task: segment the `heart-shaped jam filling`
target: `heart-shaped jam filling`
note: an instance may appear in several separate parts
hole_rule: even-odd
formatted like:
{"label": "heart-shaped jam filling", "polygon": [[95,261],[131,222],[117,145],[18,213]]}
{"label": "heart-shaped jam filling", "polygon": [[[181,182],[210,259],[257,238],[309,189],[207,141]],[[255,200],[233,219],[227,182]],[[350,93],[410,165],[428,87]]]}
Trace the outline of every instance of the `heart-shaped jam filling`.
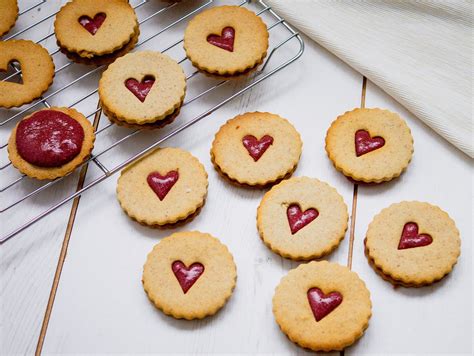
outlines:
{"label": "heart-shaped jam filling", "polygon": [[342,295],[338,292],[332,292],[328,294],[324,294],[319,288],[312,288],[308,290],[307,295],[308,301],[309,303],[316,321],[320,321],[342,303],[343,299]]}
{"label": "heart-shaped jam filling", "polygon": [[106,18],[106,14],[101,12],[96,14],[93,19],[86,15],[79,17],[78,21],[90,34],[95,35],[98,30],[102,25]]}
{"label": "heart-shaped jam filling", "polygon": [[125,85],[130,92],[131,92],[142,102],[144,102],[155,82],[155,76],[146,75],[140,82],[134,78],[130,78],[126,80]]}
{"label": "heart-shaped jam filling", "polygon": [[268,148],[273,142],[273,137],[268,135],[263,136],[259,141],[255,136],[251,135],[247,135],[243,137],[242,142],[244,146],[247,150],[249,154],[254,160],[254,161],[258,161]]}
{"label": "heart-shaped jam filling", "polygon": [[220,36],[218,35],[212,34],[207,37],[207,42],[208,42],[213,45],[233,53],[234,42],[235,38],[235,32],[234,28],[230,27],[225,27],[222,31]]}
{"label": "heart-shaped jam filling", "polygon": [[200,263],[194,263],[189,266],[191,267],[186,267],[184,263],[180,261],[174,261],[172,264],[172,270],[176,277],[185,295],[187,292],[194,284],[200,277],[204,271],[204,266]]}
{"label": "heart-shaped jam filling", "polygon": [[147,180],[148,184],[158,197],[162,201],[166,196],[171,189],[178,180],[179,179],[179,175],[178,171],[169,171],[166,175],[162,176],[159,172],[152,172],[147,176]]}
{"label": "heart-shaped jam filling", "polygon": [[428,234],[418,234],[418,225],[413,222],[407,222],[404,226],[398,246],[398,250],[425,246],[430,245],[433,241],[432,237]]}
{"label": "heart-shaped jam filling", "polygon": [[288,207],[287,212],[287,216],[290,228],[292,235],[296,234],[298,231],[310,223],[318,217],[319,213],[317,209],[311,208],[303,212],[298,204],[293,204]]}
{"label": "heart-shaped jam filling", "polygon": [[52,110],[42,110],[23,120],[19,123],[16,129],[16,147],[19,154],[23,159],[32,164],[41,167],[59,167],[69,162],[73,159],[80,153],[85,136],[83,128],[80,123],[64,113],[60,111]]}
{"label": "heart-shaped jam filling", "polygon": [[356,156],[358,157],[380,148],[384,146],[385,141],[382,137],[378,136],[372,138],[367,130],[358,130],[355,134],[355,146]]}

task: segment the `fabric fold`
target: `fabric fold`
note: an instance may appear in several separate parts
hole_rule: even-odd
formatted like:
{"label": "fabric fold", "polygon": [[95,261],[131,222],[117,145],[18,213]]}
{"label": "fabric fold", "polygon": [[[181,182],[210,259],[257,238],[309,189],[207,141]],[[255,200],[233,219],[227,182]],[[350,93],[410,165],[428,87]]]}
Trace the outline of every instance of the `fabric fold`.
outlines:
{"label": "fabric fold", "polygon": [[472,104],[472,45],[473,5],[468,1],[432,1],[428,2],[386,1],[329,1],[307,0],[288,1],[282,0],[266,0],[268,4],[291,24],[365,76],[452,144],[472,158],[474,154],[473,141]]}

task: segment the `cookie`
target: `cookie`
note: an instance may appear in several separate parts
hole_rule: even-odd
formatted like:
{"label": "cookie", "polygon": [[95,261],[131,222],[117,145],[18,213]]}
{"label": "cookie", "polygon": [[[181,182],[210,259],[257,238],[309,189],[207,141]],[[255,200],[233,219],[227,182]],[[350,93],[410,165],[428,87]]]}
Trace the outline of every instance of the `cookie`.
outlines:
{"label": "cookie", "polygon": [[409,127],[398,115],[387,110],[376,109],[356,109],[340,116],[331,124],[326,137],[326,151],[335,168],[354,180],[367,183],[380,183],[398,177],[407,167],[411,160],[413,152],[413,139]]}
{"label": "cookie", "polygon": [[99,82],[99,96],[104,112],[114,120],[136,125],[157,124],[161,121],[169,119],[181,106],[184,100],[186,89],[186,82],[185,75],[179,64],[168,56],[155,51],[142,51],[128,54],[116,60],[103,74]]}
{"label": "cookie", "polygon": [[427,203],[414,201],[409,202],[405,201],[390,206],[376,215],[370,224],[366,236],[365,244],[366,254],[369,262],[380,275],[393,284],[409,287],[419,287],[431,284],[441,279],[452,270],[460,254],[460,239],[459,232],[453,220],[442,210],[438,207]]}
{"label": "cookie", "polygon": [[236,267],[232,256],[225,245],[209,234],[193,231],[175,233],[164,239],[156,245],[148,256],[144,267],[142,280],[144,289],[148,296],[155,306],[166,314],[179,319],[184,318],[189,320],[200,319],[214,314],[221,309],[230,297],[236,284]]}
{"label": "cookie", "polygon": [[19,10],[18,7],[17,0],[0,0],[0,37],[7,33],[10,29],[14,26],[17,19]]}
{"label": "cookie", "polygon": [[21,120],[13,130],[8,143],[8,152],[11,163],[22,173],[30,177],[42,180],[53,179],[67,175],[89,158],[92,151],[95,139],[94,130],[91,124],[82,114],[71,108],[53,107],[37,111]]}
{"label": "cookie", "polygon": [[87,65],[91,65],[100,66],[109,64],[113,62],[118,58],[123,56],[132,50],[136,45],[138,41],[140,32],[138,27],[136,31],[130,42],[120,49],[112,53],[99,56],[95,56],[92,58],[88,58],[82,57],[77,54],[70,52],[65,49],[60,47],[60,51],[64,54],[71,60],[75,62]]}
{"label": "cookie", "polygon": [[184,40],[184,48],[189,59],[198,69],[207,73],[222,76],[232,76],[247,72],[262,63],[267,53],[269,36],[266,25],[256,14],[249,10],[238,6],[217,6],[202,12],[193,18],[189,23],[185,31]]}
{"label": "cookie", "polygon": [[288,121],[275,114],[258,112],[253,112],[239,115],[230,120],[219,129],[212,144],[211,153],[211,160],[218,171],[228,179],[241,185],[261,187],[278,181],[291,175],[295,170],[301,155],[302,143],[299,133],[295,129]]}
{"label": "cookie", "polygon": [[58,45],[72,59],[84,63],[80,58],[93,61],[87,64],[100,64],[96,60],[102,63],[114,60],[118,55],[126,54],[121,49],[131,50],[136,43],[139,32],[137,17],[132,7],[128,2],[121,0],[73,0],[62,7],[56,16],[54,24],[55,32]]}
{"label": "cookie", "polygon": [[160,148],[136,162],[131,164],[123,170],[118,180],[117,195],[119,202],[124,211],[133,219],[144,225],[155,227],[162,227],[182,221],[192,216],[204,205],[208,184],[207,174],[202,164],[188,152],[177,148]]}
{"label": "cookie", "polygon": [[18,83],[9,81],[0,81],[0,106],[5,108],[18,107],[31,102],[41,96],[49,87],[53,81],[55,71],[55,67],[52,59],[46,49],[39,45],[29,40],[9,40],[7,41],[0,41],[0,71],[7,71],[8,65],[12,62],[16,62],[20,63],[22,74],[21,73],[22,83]]}
{"label": "cookie", "polygon": [[356,273],[343,266],[325,261],[319,262],[314,261],[307,264],[302,264],[282,278],[280,284],[276,287],[273,299],[273,312],[277,323],[290,340],[302,347],[317,351],[327,351],[340,350],[352,344],[363,335],[370,319],[372,306],[369,292],[364,283]]}
{"label": "cookie", "polygon": [[317,179],[306,177],[294,177],[278,184],[265,194],[257,210],[257,226],[260,236],[265,244],[273,251],[281,256],[295,260],[307,260],[319,258],[332,252],[339,244],[344,237],[348,226],[348,212],[347,207],[342,197],[333,187]]}

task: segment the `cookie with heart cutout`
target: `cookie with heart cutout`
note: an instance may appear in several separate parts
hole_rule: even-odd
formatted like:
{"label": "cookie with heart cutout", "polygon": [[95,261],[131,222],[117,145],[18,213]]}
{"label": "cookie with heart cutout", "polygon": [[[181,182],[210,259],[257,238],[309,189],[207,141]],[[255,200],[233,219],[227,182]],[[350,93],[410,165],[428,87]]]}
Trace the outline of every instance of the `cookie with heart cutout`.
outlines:
{"label": "cookie with heart cutout", "polygon": [[17,0],[1,0],[0,3],[0,37],[7,33],[15,24],[16,20],[17,20],[19,11],[18,6]]}
{"label": "cookie with heart cutout", "polygon": [[460,254],[460,246],[461,242],[458,229],[449,215],[438,207],[427,203],[415,201],[405,201],[389,206],[374,217],[367,230],[365,242],[365,252],[369,262],[378,274],[395,285],[401,285],[407,287],[419,287],[431,284],[441,279],[446,275],[451,272]]}
{"label": "cookie with heart cutout", "polygon": [[234,6],[216,6],[200,13],[190,21],[185,31],[184,40],[184,47],[187,56],[196,68],[208,74],[228,77],[245,73],[262,63],[267,54],[269,34],[266,25],[259,16],[244,7]]}
{"label": "cookie with heart cutout", "polygon": [[221,309],[230,297],[235,287],[237,275],[236,268],[233,258],[227,247],[216,238],[208,234],[195,231],[175,233],[161,240],[148,255],[144,268],[142,280],[144,289],[152,303],[166,314],[178,319],[200,319],[214,314]]}
{"label": "cookie with heart cutout", "polygon": [[22,173],[30,177],[42,180],[53,179],[67,175],[88,159],[93,149],[95,138],[93,126],[81,113],[71,108],[52,107],[37,111],[21,120],[12,131],[8,144],[8,153],[11,163]]}
{"label": "cookie with heart cutout", "polygon": [[262,187],[277,182],[293,173],[296,168],[300,158],[302,149],[302,142],[299,134],[289,121],[277,115],[264,112],[252,112],[236,116],[221,127],[215,136],[211,150],[211,159],[217,171],[230,181],[245,186]]}
{"label": "cookie with heart cutout", "polygon": [[340,116],[331,124],[326,136],[326,151],[335,168],[348,177],[356,181],[368,183],[379,183],[391,180],[401,175],[410,162],[414,151],[411,132],[405,121],[401,119],[399,115],[386,110],[376,108],[372,109],[355,109]]}
{"label": "cookie with heart cutout", "polygon": [[119,0],[73,0],[62,7],[56,16],[54,25],[57,42],[61,50],[71,59],[82,63],[93,64],[109,63],[117,57],[126,53],[123,49],[131,50],[137,42],[139,31],[138,21],[134,9],[127,1]]}
{"label": "cookie with heart cutout", "polygon": [[302,264],[292,270],[282,279],[276,288],[273,298],[273,313],[277,323],[290,340],[302,347],[317,351],[331,351],[340,350],[351,345],[362,336],[368,325],[371,314],[372,305],[369,292],[364,283],[356,273],[341,265],[325,261],[317,262],[313,261],[307,264]]}
{"label": "cookie with heart cutout", "polygon": [[54,62],[48,52],[40,45],[28,40],[10,40],[6,41],[0,41],[0,71],[7,71],[8,67],[10,63],[19,63],[21,70],[21,75],[16,75],[9,79],[0,81],[0,106],[5,108],[18,107],[31,102],[39,97],[48,90],[53,81],[55,70]]}
{"label": "cookie with heart cutout", "polygon": [[204,166],[193,156],[189,152],[176,148],[159,148],[138,161],[131,164],[123,170],[117,184],[117,196],[121,206],[128,216],[144,225],[152,227],[170,227],[179,222],[184,222],[198,213],[204,204],[207,193],[208,179]]}
{"label": "cookie with heart cutout", "polygon": [[103,73],[99,83],[99,95],[103,110],[114,122],[118,121],[133,125],[146,125],[146,127],[151,128],[149,124],[155,124],[160,127],[161,122],[165,122],[176,116],[184,100],[186,89],[186,82],[185,75],[179,64],[168,56],[155,51],[141,51],[129,54],[118,59]]}
{"label": "cookie with heart cutout", "polygon": [[278,184],[265,194],[257,210],[257,226],[260,236],[265,244],[273,251],[281,256],[295,260],[307,260],[319,258],[332,252],[343,239],[348,226],[348,212],[347,207],[341,195],[330,185],[314,178],[304,177],[294,177]]}

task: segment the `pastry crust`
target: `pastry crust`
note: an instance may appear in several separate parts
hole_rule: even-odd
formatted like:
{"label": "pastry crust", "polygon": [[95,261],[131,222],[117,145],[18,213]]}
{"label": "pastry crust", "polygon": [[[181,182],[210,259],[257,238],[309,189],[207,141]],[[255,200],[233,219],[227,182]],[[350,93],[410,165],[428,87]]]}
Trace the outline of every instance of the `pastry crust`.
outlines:
{"label": "pastry crust", "polygon": [[[356,181],[368,183],[379,183],[391,180],[401,175],[411,161],[414,149],[411,132],[405,121],[400,118],[398,114],[385,110],[376,108],[372,109],[355,109],[340,116],[333,122],[327,132],[326,139],[326,152],[336,169]],[[384,146],[358,157],[355,151],[355,133],[359,130],[366,130],[373,137],[382,137],[385,141]]]}
{"label": "pastry crust", "polygon": [[[19,122],[12,131],[8,144],[8,152],[9,158],[13,166],[17,168],[22,173],[32,178],[35,178],[41,180],[50,180],[65,176],[73,171],[89,158],[94,146],[95,136],[93,127],[89,121],[80,113],[72,108],[53,107],[39,110],[39,111],[50,110],[61,111],[75,120],[81,125],[84,131],[84,139],[80,153],[69,162],[59,167],[40,167],[32,164],[23,159],[18,153],[16,145],[16,131]],[[36,113],[36,112],[22,119],[27,119]]]}
{"label": "pastry crust", "polygon": [[[189,152],[176,148],[159,148],[138,161],[130,165],[123,170],[117,184],[117,197],[122,208],[129,217],[144,225],[152,227],[170,227],[179,222],[185,221],[199,211],[204,204],[207,193],[208,183],[208,177],[203,165],[193,156]],[[164,175],[171,171],[179,172],[179,178],[166,195],[161,201],[147,182],[147,176],[154,171]]]}
{"label": "pastry crust", "polygon": [[[348,226],[348,212],[347,207],[341,195],[330,185],[313,178],[305,177],[294,177],[278,184],[265,194],[257,210],[257,228],[264,244],[274,252],[284,257],[296,260],[308,260],[319,258],[332,252],[340,243],[344,237]],[[304,211],[315,208],[319,214],[315,219],[294,234],[291,233],[287,215],[288,206],[296,204]]]}
{"label": "pastry crust", "polygon": [[[237,6],[218,6],[204,11],[192,19],[185,30],[184,41],[184,47],[187,56],[196,68],[207,73],[222,76],[232,76],[242,74],[261,64],[266,56],[268,48],[268,39],[269,35],[265,24],[258,15],[247,9]],[[223,49],[207,42],[207,37],[212,34],[220,35],[224,27],[232,27],[235,31],[235,38],[232,52]]]}
{"label": "pastry crust", "polygon": [[[408,287],[419,287],[431,284],[441,279],[446,275],[451,272],[460,254],[460,246],[461,242],[458,230],[450,216],[438,207],[427,203],[415,201],[409,202],[405,201],[390,206],[376,215],[370,224],[366,235],[365,248],[367,258],[376,271],[393,284]],[[420,234],[428,234],[432,237],[432,241],[429,245],[403,249],[398,249],[402,231],[405,224],[411,222],[417,223]]]}
{"label": "pastry crust", "polygon": [[[137,18],[134,10],[128,2],[120,0],[73,0],[62,7],[58,13],[55,20],[54,25],[58,46],[81,57],[90,59],[96,56],[101,56],[113,53],[127,45],[139,32]],[[81,16],[88,16],[92,18],[99,13],[106,13],[106,19],[98,30],[94,35],[90,34],[78,21]]]}
{"label": "pastry crust", "polygon": [[[281,279],[280,284],[276,287],[273,299],[273,313],[277,323],[290,340],[302,347],[317,351],[329,351],[340,350],[352,344],[363,335],[368,326],[372,306],[369,292],[364,283],[356,273],[343,266],[325,261],[317,262],[313,261],[307,264],[302,264],[289,272],[286,276]],[[342,303],[320,321],[315,321],[307,296],[308,289],[317,287],[326,294],[336,291],[342,295]]]}
{"label": "pastry crust", "polygon": [[11,28],[15,25],[16,21],[18,18],[19,9],[18,7],[17,0],[0,0],[0,37],[9,32]]}
{"label": "pastry crust", "polygon": [[[227,247],[214,237],[210,235],[196,231],[175,233],[164,239],[154,247],[148,256],[144,267],[142,280],[144,289],[148,297],[156,307],[166,314],[178,319],[184,318],[188,320],[199,319],[212,315],[222,308],[232,294],[235,287],[237,275],[234,260]],[[188,267],[195,263],[201,263],[204,267],[204,271],[188,291],[184,294],[170,266],[176,261],[181,261]]]}
{"label": "pastry crust", "polygon": [[[277,115],[266,112],[253,112],[236,116],[221,127],[215,136],[210,153],[212,162],[219,173],[230,180],[244,186],[263,187],[275,183],[292,174],[296,168],[300,158],[302,149],[302,143],[300,135],[289,121]],[[263,136],[268,135],[274,140],[257,161],[251,157],[242,140],[246,135],[251,135],[260,140]]]}
{"label": "pastry crust", "polygon": [[48,90],[53,81],[55,71],[55,67],[52,59],[46,49],[39,45],[29,40],[9,40],[7,41],[0,41],[0,70],[6,70],[10,62],[14,61],[18,61],[21,66],[23,84],[16,83],[8,81],[0,81],[0,106],[5,108],[18,107],[31,102],[39,97]]}

